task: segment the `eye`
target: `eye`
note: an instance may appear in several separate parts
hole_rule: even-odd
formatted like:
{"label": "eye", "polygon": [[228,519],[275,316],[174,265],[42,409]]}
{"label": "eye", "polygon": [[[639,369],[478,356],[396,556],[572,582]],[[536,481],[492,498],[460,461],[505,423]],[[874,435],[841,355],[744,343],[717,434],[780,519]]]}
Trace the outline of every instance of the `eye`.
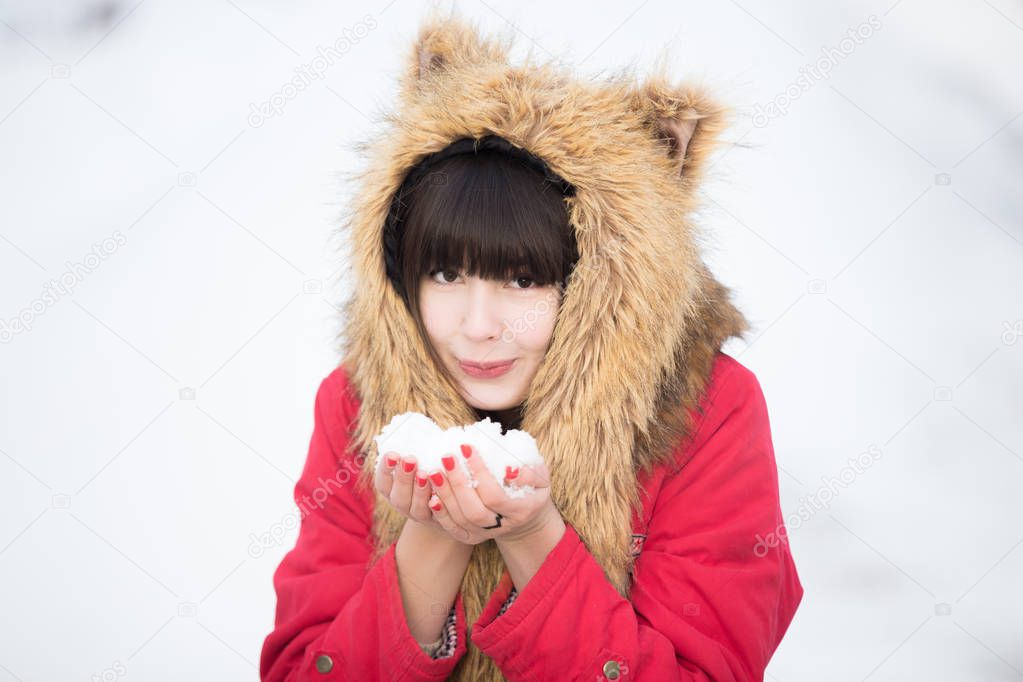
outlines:
{"label": "eye", "polygon": [[[451,284],[452,282],[447,280],[446,275],[451,275],[457,279],[458,275],[458,271],[450,268],[442,269],[430,271],[430,277],[433,282],[443,285]],[[438,281],[435,276],[439,274],[442,276],[442,281]]]}
{"label": "eye", "polygon": [[[521,286],[517,287],[523,289],[536,288],[529,285],[534,283],[534,279],[529,275],[524,273],[519,275],[511,281]],[[524,281],[527,284],[523,284]]]}

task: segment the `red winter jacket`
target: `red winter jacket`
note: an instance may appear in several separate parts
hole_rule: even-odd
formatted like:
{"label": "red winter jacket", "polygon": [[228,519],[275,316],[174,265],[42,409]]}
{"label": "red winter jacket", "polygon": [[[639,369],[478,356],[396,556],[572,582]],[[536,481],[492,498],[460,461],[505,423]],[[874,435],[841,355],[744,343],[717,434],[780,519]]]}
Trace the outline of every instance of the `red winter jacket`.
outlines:
{"label": "red winter jacket", "polygon": [[316,395],[315,422],[307,462],[294,491],[303,516],[295,548],[286,554],[272,578],[278,601],[274,629],[264,640],[260,663],[261,680],[272,682],[291,680],[445,680],[466,651],[466,633],[510,680],[602,680],[607,662],[617,661],[621,681],[715,680],[730,681],[762,680],[766,665],[785,633],[804,593],[786,540],[767,407],[755,374],[723,352],[715,362],[693,438],[680,447],[674,465],[664,465],[642,481],[646,493],[643,514],[634,516],[634,576],[629,600],[621,597],[571,525],[505,613],[497,614],[513,586],[507,571],[468,634],[461,593],[456,600],[458,642],[452,657],[431,659],[410,634],[398,585],[393,543],[380,560],[369,566],[373,494],[354,491],[356,466],[350,455],[341,459],[348,427],[360,406],[341,367],[324,379]]}

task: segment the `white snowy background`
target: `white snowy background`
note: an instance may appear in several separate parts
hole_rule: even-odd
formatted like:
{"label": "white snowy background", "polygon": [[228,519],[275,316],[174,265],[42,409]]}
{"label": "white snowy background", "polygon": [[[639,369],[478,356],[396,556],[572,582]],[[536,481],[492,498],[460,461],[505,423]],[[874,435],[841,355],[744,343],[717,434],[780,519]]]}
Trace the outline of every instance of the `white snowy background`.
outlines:
{"label": "white snowy background", "polygon": [[[344,255],[331,235],[347,205],[343,176],[359,168],[352,146],[372,128],[377,111],[388,104],[424,5],[408,0],[358,2],[1,0],[0,13],[0,680],[253,680],[273,615],[272,572],[296,538],[292,489],[306,456],[316,385],[335,366]],[[790,543],[807,594],[768,670],[769,680],[1023,680],[1023,201],[1023,4],[1014,0],[846,0],[838,2],[560,2],[460,0],[459,11],[495,30],[514,23],[521,55],[530,47],[596,76],[631,62],[648,66],[664,44],[674,45],[675,74],[702,77],[743,112],[707,186],[707,255],[755,326],[749,340],[725,348],[758,375],[769,406]],[[346,35],[350,47],[305,89],[282,99],[285,84]],[[271,97],[282,105],[270,116],[252,116]],[[828,77],[799,77],[816,63],[829,67]],[[70,284],[54,296],[50,281]]]}

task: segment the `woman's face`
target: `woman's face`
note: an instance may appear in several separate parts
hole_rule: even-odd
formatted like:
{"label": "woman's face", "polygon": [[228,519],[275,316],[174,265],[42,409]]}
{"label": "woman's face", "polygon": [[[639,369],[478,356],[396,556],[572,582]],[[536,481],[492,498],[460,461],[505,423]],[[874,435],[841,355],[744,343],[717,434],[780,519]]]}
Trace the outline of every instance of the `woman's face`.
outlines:
{"label": "woman's face", "polygon": [[[541,287],[524,275],[505,281],[483,279],[448,268],[423,277],[419,295],[420,314],[431,343],[468,403],[477,409],[495,411],[515,407],[523,401],[550,343],[561,298],[560,288],[555,285]],[[488,366],[509,361],[510,365],[486,371],[474,370],[464,363]]]}

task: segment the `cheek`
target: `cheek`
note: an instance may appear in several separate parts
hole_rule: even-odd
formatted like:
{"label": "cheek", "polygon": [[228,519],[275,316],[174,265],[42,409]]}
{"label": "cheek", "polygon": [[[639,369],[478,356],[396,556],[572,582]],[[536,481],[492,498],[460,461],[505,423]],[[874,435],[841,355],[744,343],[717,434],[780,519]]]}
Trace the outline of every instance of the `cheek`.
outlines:
{"label": "cheek", "polygon": [[516,336],[516,343],[522,349],[539,354],[543,354],[549,345],[557,319],[558,305],[544,300],[538,302],[534,305],[530,306],[530,310],[525,319],[527,323],[523,325],[522,333]]}
{"label": "cheek", "polygon": [[455,308],[449,299],[445,300],[444,296],[438,296],[427,288],[420,290],[420,312],[425,329],[433,342],[447,338],[456,332],[457,320],[454,312]]}

